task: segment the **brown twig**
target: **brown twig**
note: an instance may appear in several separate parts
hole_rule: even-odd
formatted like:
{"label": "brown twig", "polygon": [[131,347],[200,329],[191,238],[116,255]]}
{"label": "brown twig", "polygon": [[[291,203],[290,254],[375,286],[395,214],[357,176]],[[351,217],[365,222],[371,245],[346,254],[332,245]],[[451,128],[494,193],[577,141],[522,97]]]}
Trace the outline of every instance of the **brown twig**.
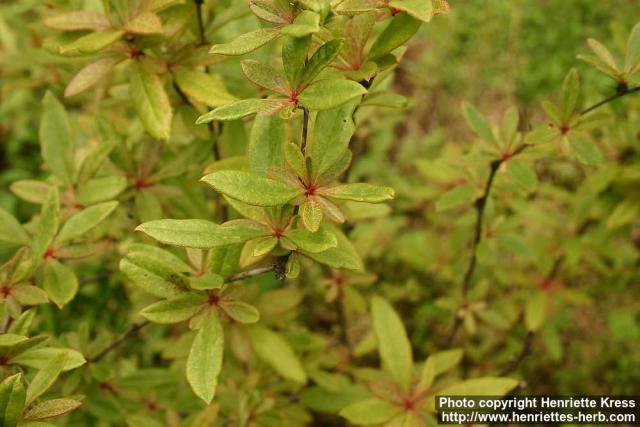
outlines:
{"label": "brown twig", "polygon": [[203,18],[202,7],[204,0],[195,0],[196,8],[196,12],[198,27],[200,45],[205,45],[206,43],[204,24]]}
{"label": "brown twig", "polygon": [[[118,347],[129,338],[135,334],[135,333],[151,323],[148,319],[132,325],[113,341],[93,357],[87,357],[87,362],[97,362],[107,354]],[[276,264],[266,267],[260,267],[239,273],[228,278],[225,283],[230,283],[258,276],[265,273],[276,271]]]}
{"label": "brown twig", "polygon": [[[501,372],[500,375],[504,376],[516,370],[526,358],[528,356],[533,352],[533,341],[535,337],[535,331],[528,331],[523,342],[522,348],[518,356],[511,361]],[[545,283],[550,283],[557,277],[566,259],[565,254],[561,254],[556,258],[544,280]],[[585,233],[590,226],[594,224],[594,220],[588,219],[578,227],[575,233],[575,236],[579,236]]]}
{"label": "brown twig", "polygon": [[305,154],[307,146],[308,138],[309,114],[308,109],[304,108],[303,109],[303,124],[302,133],[301,144],[300,149],[303,155]]}
{"label": "brown twig", "polygon": [[602,100],[581,111],[579,116],[582,116],[594,110],[615,100],[622,97],[633,93],[640,92],[640,86],[633,88],[629,89],[625,86],[621,86],[617,91],[617,93]]}
{"label": "brown twig", "polygon": [[144,320],[144,321],[131,325],[128,329],[119,336],[106,347],[93,357],[87,358],[87,362],[97,362],[107,354],[118,347],[130,337],[138,331],[150,324],[150,320]]}
{"label": "brown twig", "polygon": [[270,266],[260,267],[250,270],[239,273],[232,276],[227,279],[226,283],[230,283],[250,278],[266,273],[275,271],[275,264]]}
{"label": "brown twig", "polygon": [[505,376],[515,371],[525,358],[531,354],[533,350],[533,342],[535,334],[533,331],[528,331],[525,337],[523,345],[521,350],[517,357],[510,361],[508,365],[500,372],[500,376]]}
{"label": "brown twig", "polygon": [[[463,298],[465,302],[477,264],[477,249],[482,237],[484,214],[485,207],[491,191],[495,176],[501,165],[507,160],[529,148],[529,145],[522,145],[507,158],[495,160],[490,164],[490,172],[484,188],[483,196],[475,202],[476,214],[476,221],[474,229],[474,236],[471,248],[471,256],[464,275],[462,283]],[[580,112],[578,116],[583,116],[617,99],[630,94],[640,92],[640,86],[629,89],[625,87],[618,87],[616,94],[610,96],[588,107]],[[461,324],[461,319],[456,316],[448,340],[450,344],[453,340]],[[558,270],[564,258],[561,256],[559,265],[554,264],[554,269]]]}

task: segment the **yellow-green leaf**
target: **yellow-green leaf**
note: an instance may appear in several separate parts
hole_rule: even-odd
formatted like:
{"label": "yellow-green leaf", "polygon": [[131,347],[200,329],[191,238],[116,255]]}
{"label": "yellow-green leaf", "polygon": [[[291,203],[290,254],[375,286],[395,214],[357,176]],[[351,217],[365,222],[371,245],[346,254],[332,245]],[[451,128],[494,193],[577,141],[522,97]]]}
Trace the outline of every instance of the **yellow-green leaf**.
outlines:
{"label": "yellow-green leaf", "polygon": [[202,327],[198,332],[192,346],[187,360],[186,371],[187,380],[195,394],[201,399],[208,404],[212,401],[216,390],[218,379],[222,366],[224,346],[223,345],[223,330],[218,317],[211,313],[204,321]]}
{"label": "yellow-green leaf", "polygon": [[400,318],[391,305],[386,300],[376,296],[372,298],[371,305],[372,324],[383,366],[405,390],[408,388],[411,380],[413,368],[413,360],[412,349],[403,324]]}
{"label": "yellow-green leaf", "polygon": [[131,68],[131,79],[130,83],[131,97],[138,115],[146,131],[155,138],[165,140],[169,139],[171,131],[172,111],[168,96],[163,86],[161,79],[156,75],[149,72],[139,64],[133,64]]}

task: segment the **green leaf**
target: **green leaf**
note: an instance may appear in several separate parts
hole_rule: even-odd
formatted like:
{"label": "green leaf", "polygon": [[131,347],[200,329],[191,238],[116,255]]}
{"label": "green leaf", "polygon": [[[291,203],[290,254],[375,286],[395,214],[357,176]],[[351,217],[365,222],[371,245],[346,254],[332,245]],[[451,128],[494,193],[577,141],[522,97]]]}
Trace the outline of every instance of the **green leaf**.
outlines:
{"label": "green leaf", "polygon": [[316,82],[305,88],[299,97],[299,101],[302,106],[311,110],[328,110],[344,104],[367,93],[366,89],[358,83],[350,80],[334,79],[322,80]]}
{"label": "green leaf", "polygon": [[435,360],[435,365],[436,375],[447,372],[460,363],[464,354],[462,349],[452,349],[438,352],[431,355]]}
{"label": "green leaf", "polygon": [[266,175],[267,171],[272,167],[282,167],[284,164],[284,152],[283,148],[286,138],[284,121],[275,114],[270,116],[258,116],[255,118],[251,132],[248,151],[250,170],[260,175]]}
{"label": "green leaf", "polygon": [[0,335],[0,347],[11,347],[19,343],[26,341],[28,338],[22,335],[7,333],[3,333],[5,334]]}
{"label": "green leaf", "polygon": [[436,203],[436,211],[439,212],[457,207],[467,203],[473,200],[475,193],[475,189],[469,185],[460,185],[446,192],[440,196]]}
{"label": "green leaf", "polygon": [[125,31],[135,34],[159,34],[163,32],[163,27],[159,16],[153,12],[143,11],[126,22],[123,27]]}
{"label": "green leaf", "polygon": [[280,335],[260,325],[253,325],[249,330],[253,349],[260,359],[268,364],[283,377],[292,381],[303,384],[307,382],[307,376],[298,358],[286,340]]}
{"label": "green leaf", "polygon": [[313,171],[313,177],[316,178],[322,175],[334,166],[344,155],[348,148],[350,140],[355,131],[355,126],[353,120],[353,113],[356,106],[356,102],[350,102],[338,108],[318,112],[314,121],[312,137],[307,149],[308,156],[312,159]]}
{"label": "green leaf", "polygon": [[479,136],[482,139],[496,146],[498,145],[490,125],[484,116],[471,104],[465,101],[462,106],[463,114],[468,124]]}
{"label": "green leaf", "polygon": [[211,48],[210,53],[228,56],[239,56],[253,51],[259,48],[277,38],[281,35],[280,28],[267,28],[257,30],[243,34],[229,43],[215,45]]}
{"label": "green leaf", "polygon": [[401,412],[400,408],[378,398],[371,398],[348,405],[338,413],[350,422],[356,425],[376,425],[384,423],[388,421],[396,415]]}
{"label": "green leaf", "polygon": [[245,99],[219,107],[201,116],[196,120],[196,124],[204,124],[215,120],[222,121],[233,121],[254,114],[267,114],[272,113],[284,107],[288,102],[288,100],[278,99]]}
{"label": "green leaf", "polygon": [[301,206],[300,209],[300,217],[301,217],[303,226],[308,230],[315,233],[319,228],[321,224],[323,217],[323,212],[321,207],[313,197],[309,197]]}
{"label": "green leaf", "polygon": [[13,182],[10,186],[10,190],[20,198],[31,203],[38,204],[44,203],[52,186],[42,181],[28,180],[20,180]]}
{"label": "green leaf", "polygon": [[279,240],[276,236],[266,236],[260,238],[254,239],[248,242],[247,243],[251,249],[251,255],[255,257],[259,257],[264,255],[268,253],[278,244]]}
{"label": "green leaf", "polygon": [[564,80],[563,85],[561,108],[561,116],[563,124],[567,124],[572,115],[576,111],[580,87],[579,75],[574,67],[567,75]]}
{"label": "green leaf", "polygon": [[107,201],[115,198],[127,188],[127,182],[124,177],[116,175],[111,176],[105,176],[89,180],[79,188],[76,199],[78,203],[85,206]]}
{"label": "green leaf", "polygon": [[336,59],[344,45],[344,39],[335,39],[321,45],[303,67],[301,79],[302,83],[308,85],[319,75],[321,71],[332,63]]}
{"label": "green leaf", "polygon": [[92,54],[104,49],[121,39],[124,34],[123,30],[114,30],[110,31],[94,32],[79,38],[70,43],[60,47],[59,52],[62,55],[71,55]]}
{"label": "green leaf", "polygon": [[320,17],[317,13],[307,10],[302,10],[295,18],[293,23],[285,26],[282,29],[282,34],[297,38],[300,38],[312,35],[320,30]]}
{"label": "green leaf", "polygon": [[127,416],[126,421],[127,427],[162,427],[165,425],[154,418],[150,417],[148,413],[142,413],[140,414],[134,414]]}
{"label": "green leaf", "polygon": [[260,313],[255,307],[242,301],[228,300],[221,300],[219,303],[219,307],[231,318],[239,323],[248,324],[252,324],[258,322],[260,318]]}
{"label": "green leaf", "polygon": [[63,368],[63,373],[81,366],[86,363],[83,355],[77,351],[72,349],[47,347],[45,348],[32,348],[18,354],[10,358],[10,364],[17,364],[36,369],[41,369],[52,359],[63,353],[67,355],[67,359]]}
{"label": "green leaf", "polygon": [[217,316],[210,314],[204,321],[191,347],[187,361],[186,370],[187,379],[192,389],[197,396],[208,404],[212,401],[216,390],[218,379],[222,366],[224,346],[223,331],[222,327]]}
{"label": "green leaf", "polygon": [[174,298],[157,302],[146,307],[139,313],[145,318],[155,323],[164,324],[169,324],[181,322],[191,318],[205,306],[207,299],[206,295],[200,294],[185,294]]}
{"label": "green leaf", "polygon": [[38,420],[60,416],[70,412],[82,405],[82,402],[72,399],[66,399],[62,398],[60,399],[53,399],[45,401],[31,408],[24,416],[25,420]]}
{"label": "green leaf", "polygon": [[162,298],[169,298],[177,296],[181,292],[181,288],[171,281],[153,272],[138,264],[136,260],[128,254],[127,258],[122,259],[119,264],[119,268],[125,275],[129,279],[137,286],[152,295]]}
{"label": "green leaf", "polygon": [[56,238],[56,243],[62,243],[82,236],[95,227],[110,215],[118,205],[118,201],[111,201],[98,204],[84,209],[78,213],[72,216],[65,222]]}
{"label": "green leaf", "polygon": [[51,92],[47,92],[43,100],[42,113],[39,130],[39,136],[43,158],[49,167],[51,171],[62,184],[69,185],[73,184],[74,169],[73,165],[74,145],[69,119],[64,107]]}
{"label": "green leaf", "polygon": [[331,230],[336,237],[339,244],[335,247],[331,248],[319,253],[314,253],[301,251],[305,255],[319,262],[338,269],[344,269],[356,271],[361,271],[364,267],[361,259],[353,245],[346,236],[335,229]]}
{"label": "green leaf", "polygon": [[191,277],[189,281],[189,285],[192,289],[199,290],[203,290],[220,289],[224,284],[224,278],[217,274],[209,273],[203,274],[205,275],[195,277]]}
{"label": "green leaf", "polygon": [[289,24],[293,19],[293,9],[289,1],[282,0],[254,0],[249,3],[250,10],[257,16],[265,21],[277,24]]}
{"label": "green leaf", "polygon": [[537,186],[537,177],[534,171],[522,161],[517,159],[510,159],[506,164],[508,174],[511,180],[528,192],[534,192]]}
{"label": "green leaf", "polygon": [[307,178],[307,169],[306,160],[300,149],[300,147],[295,142],[290,142],[284,145],[284,154],[285,160],[287,164],[296,175],[304,180]]}
{"label": "green leaf", "polygon": [[302,71],[306,63],[309,49],[311,42],[311,36],[299,38],[291,37],[283,37],[282,48],[282,57],[283,67],[291,88],[299,89]]}
{"label": "green leaf", "polygon": [[88,89],[97,83],[109,74],[115,66],[125,59],[122,57],[107,57],[88,64],[81,69],[72,79],[67,85],[64,92],[64,97],[72,97]]}
{"label": "green leaf", "polygon": [[254,229],[239,225],[219,225],[209,221],[196,219],[188,220],[167,220],[157,220],[144,223],[137,227],[135,231],[141,231],[153,238],[163,243],[173,245],[195,248],[208,249],[242,242],[259,236],[261,233]]}
{"label": "green leaf", "polygon": [[413,359],[411,345],[408,338],[403,324],[400,318],[391,305],[385,300],[377,296],[372,298],[371,307],[372,324],[382,362],[384,367],[402,387],[406,390],[409,386],[411,380],[413,368]]}
{"label": "green leaf", "polygon": [[228,93],[223,81],[220,77],[184,67],[177,67],[173,72],[177,84],[182,91],[190,98],[196,101],[212,107],[219,107],[237,101],[237,98]]}
{"label": "green leaf", "polygon": [[244,74],[250,81],[259,86],[274,92],[279,93],[285,96],[289,96],[290,92],[288,85],[284,77],[276,70],[270,66],[254,60],[245,60],[240,63]]}
{"label": "green leaf", "polygon": [[49,302],[47,294],[41,289],[35,286],[21,284],[14,288],[12,295],[20,304],[27,306],[45,304]]}
{"label": "green leaf", "polygon": [[366,183],[354,183],[341,185],[327,189],[323,189],[317,192],[333,199],[349,200],[372,203],[378,203],[393,199],[395,195],[395,193],[393,189],[389,187],[379,186]]}
{"label": "green leaf", "polygon": [[615,60],[611,53],[602,43],[597,40],[592,38],[588,38],[587,41],[588,45],[598,58],[609,67],[616,71],[618,67]]}
{"label": "green leaf", "polygon": [[217,191],[229,197],[251,205],[268,207],[286,204],[293,199],[303,193],[302,187],[292,187],[280,182],[251,173],[240,171],[220,171],[205,176],[201,180],[212,186]]}
{"label": "green leaf", "polygon": [[337,237],[332,233],[325,230],[320,230],[316,232],[311,232],[304,229],[294,229],[288,231],[285,235],[285,237],[292,241],[297,247],[307,252],[314,253],[319,253],[331,248],[337,247]]}
{"label": "green leaf", "polygon": [[423,366],[418,384],[416,388],[420,390],[428,390],[433,384],[437,373],[436,369],[437,361],[435,357],[431,356],[428,357]]}
{"label": "green leaf", "polygon": [[22,375],[18,373],[4,379],[0,385],[0,425],[4,427],[13,427],[17,425],[17,423],[21,416],[25,402],[26,393],[21,380],[22,379]]}
{"label": "green leaf", "polygon": [[569,144],[572,154],[582,163],[588,165],[595,165],[601,163],[604,159],[602,154],[598,147],[594,142],[590,141],[584,136],[573,133],[574,134],[569,135]]}
{"label": "green leaf", "polygon": [[130,90],[134,106],[141,121],[145,129],[152,137],[163,140],[168,140],[171,132],[172,111],[170,102],[161,80],[157,75],[149,72],[140,64],[135,63],[131,65]]}
{"label": "green leaf", "polygon": [[373,93],[369,93],[367,97],[362,101],[361,107],[368,106],[374,106],[398,109],[403,109],[407,108],[408,102],[407,97],[388,91],[380,91]]}
{"label": "green leaf", "polygon": [[47,17],[43,20],[44,25],[49,28],[58,30],[67,31],[94,30],[104,30],[110,28],[111,25],[107,17],[99,13],[87,11],[78,10]]}
{"label": "green leaf", "polygon": [[373,44],[367,56],[371,60],[376,60],[391,52],[405,43],[416,33],[421,26],[422,22],[406,13],[400,13],[392,18],[389,24],[378,37]]}
{"label": "green leaf", "polygon": [[437,394],[439,396],[502,396],[506,394],[518,385],[518,381],[514,379],[501,377],[483,377],[468,380],[448,386],[440,390]]}
{"label": "green leaf", "polygon": [[392,0],[389,2],[389,6],[407,13],[415,18],[420,20],[424,22],[429,22],[433,15],[433,10],[431,1],[419,0]]}
{"label": "green leaf", "polygon": [[640,22],[633,27],[633,28],[628,39],[625,60],[625,72],[630,73],[639,71],[640,61]]}
{"label": "green leaf", "polygon": [[546,313],[548,301],[547,295],[541,291],[536,291],[527,300],[525,307],[525,323],[529,331],[537,331],[542,325],[546,316]]}
{"label": "green leaf", "polygon": [[67,353],[60,353],[47,362],[47,363],[35,376],[30,382],[26,392],[26,405],[28,406],[36,399],[48,390],[53,384],[63,370],[67,357]]}
{"label": "green leaf", "polygon": [[618,203],[613,210],[608,216],[606,222],[606,226],[609,230],[613,230],[622,226],[633,223],[640,215],[640,201],[631,198],[627,198]]}
{"label": "green leaf", "polygon": [[59,196],[57,188],[53,187],[50,191],[46,200],[42,207],[38,223],[31,247],[31,252],[35,262],[39,262],[42,257],[53,240],[58,230],[59,224]]}
{"label": "green leaf", "polygon": [[0,241],[15,244],[27,245],[31,240],[28,235],[24,230],[21,225],[13,216],[0,207]]}
{"label": "green leaf", "polygon": [[68,267],[54,259],[46,260],[44,268],[43,279],[43,287],[50,299],[61,309],[74,298],[78,290],[79,285],[77,275]]}

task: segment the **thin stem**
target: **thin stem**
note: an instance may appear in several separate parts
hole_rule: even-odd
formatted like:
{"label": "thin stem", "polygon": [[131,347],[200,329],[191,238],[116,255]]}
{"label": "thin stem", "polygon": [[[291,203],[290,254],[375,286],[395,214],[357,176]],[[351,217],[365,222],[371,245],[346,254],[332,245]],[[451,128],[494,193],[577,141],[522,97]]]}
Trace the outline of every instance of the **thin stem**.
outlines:
{"label": "thin stem", "polygon": [[90,362],[97,362],[107,354],[118,347],[130,337],[138,331],[151,323],[149,322],[151,321],[146,320],[132,325],[123,333],[119,336],[106,347],[93,357],[86,359]]}
{"label": "thin stem", "polygon": [[[511,361],[499,374],[503,376],[509,374],[517,369],[527,357],[533,352],[533,341],[535,337],[535,331],[528,331],[523,342],[522,348],[518,356]],[[565,254],[561,254],[556,258],[544,280],[547,284],[548,283],[554,280],[560,272],[562,267],[566,260]],[[588,219],[574,232],[575,236],[579,236],[585,233],[590,226],[594,224],[593,219]]]}
{"label": "thin stem", "polygon": [[260,267],[250,270],[242,272],[232,276],[227,279],[226,283],[229,283],[246,279],[250,278],[266,273],[275,271],[275,264],[270,266]]}
{"label": "thin stem", "polygon": [[204,2],[204,0],[195,0],[196,7],[196,11],[198,26],[200,45],[202,45],[206,44],[205,32],[204,25],[202,9],[202,6]]}
{"label": "thin stem", "polygon": [[[151,323],[148,319],[132,325],[124,332],[97,354],[95,356],[86,358],[90,362],[97,362],[110,352],[118,347],[138,331]],[[228,278],[226,283],[229,283],[254,277],[266,273],[276,271],[276,264],[268,267],[261,267],[239,273]]]}
{"label": "thin stem", "polygon": [[533,342],[535,334],[533,331],[529,331],[525,337],[523,345],[521,350],[517,357],[512,360],[500,373],[500,376],[505,376],[511,373],[516,370],[526,357],[532,353],[533,347]]}
{"label": "thin stem", "polygon": [[586,114],[617,99],[625,96],[630,94],[640,92],[640,86],[634,88],[628,89],[624,87],[617,92],[617,93],[598,102],[580,112],[581,116]]}
{"label": "thin stem", "polygon": [[303,109],[303,127],[302,132],[301,145],[300,149],[303,155],[305,154],[307,145],[308,137],[309,115],[308,109],[304,108]]}
{"label": "thin stem", "polygon": [[[483,196],[475,202],[476,213],[476,221],[474,229],[474,237],[471,248],[471,256],[463,278],[463,298],[465,302],[477,264],[477,249],[482,237],[484,213],[485,208],[494,180],[496,174],[501,165],[509,159],[500,159],[492,162],[490,166],[490,173],[485,185]],[[640,92],[640,86],[633,88],[619,87],[617,93],[606,98],[596,103],[581,111],[578,115],[583,116],[617,99],[633,93]],[[461,319],[456,316],[448,341],[452,342],[461,324]],[[522,145],[511,154],[510,158],[526,150],[530,146],[526,145]],[[554,268],[559,269],[560,265]]]}

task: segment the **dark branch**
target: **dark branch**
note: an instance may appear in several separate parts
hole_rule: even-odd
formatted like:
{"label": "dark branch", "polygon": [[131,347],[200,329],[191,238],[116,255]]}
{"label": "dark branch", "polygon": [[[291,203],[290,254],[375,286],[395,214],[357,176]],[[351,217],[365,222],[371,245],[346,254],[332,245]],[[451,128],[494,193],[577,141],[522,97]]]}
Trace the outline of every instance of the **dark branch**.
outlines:
{"label": "dark branch", "polygon": [[123,333],[119,336],[106,347],[93,357],[87,358],[87,362],[97,362],[107,354],[118,347],[130,337],[138,331],[148,325],[151,321],[145,320],[143,321],[132,325]]}
{"label": "dark branch", "polygon": [[260,267],[250,270],[242,272],[232,276],[227,279],[226,283],[229,283],[246,279],[250,278],[266,273],[275,271],[275,264],[273,265],[264,267]]}
{"label": "dark branch", "polygon": [[196,6],[196,12],[198,25],[198,29],[200,45],[205,45],[206,43],[204,24],[202,10],[202,6],[204,2],[204,0],[195,0]]}
{"label": "dark branch", "polygon": [[522,347],[521,351],[517,357],[510,361],[508,365],[500,372],[500,376],[505,376],[515,371],[525,358],[532,353],[533,347],[533,342],[535,334],[533,331],[529,331],[526,336]]}
{"label": "dark branch", "polygon": [[301,145],[300,149],[303,155],[305,154],[307,145],[308,137],[309,115],[308,109],[304,108],[303,109],[303,127],[302,132]]}
{"label": "dark branch", "polygon": [[[87,357],[88,362],[97,362],[107,354],[118,347],[124,342],[138,331],[150,324],[150,321],[145,320],[143,321],[132,325],[124,332],[102,350],[99,353],[92,357]],[[260,267],[233,275],[227,279],[226,283],[230,283],[254,277],[266,273],[275,271],[276,265],[265,267]]]}
{"label": "dark branch", "polygon": [[598,102],[580,112],[581,116],[586,114],[617,99],[625,96],[630,94],[640,92],[640,86],[630,89],[626,88],[626,86],[622,86],[617,92],[617,93]]}

